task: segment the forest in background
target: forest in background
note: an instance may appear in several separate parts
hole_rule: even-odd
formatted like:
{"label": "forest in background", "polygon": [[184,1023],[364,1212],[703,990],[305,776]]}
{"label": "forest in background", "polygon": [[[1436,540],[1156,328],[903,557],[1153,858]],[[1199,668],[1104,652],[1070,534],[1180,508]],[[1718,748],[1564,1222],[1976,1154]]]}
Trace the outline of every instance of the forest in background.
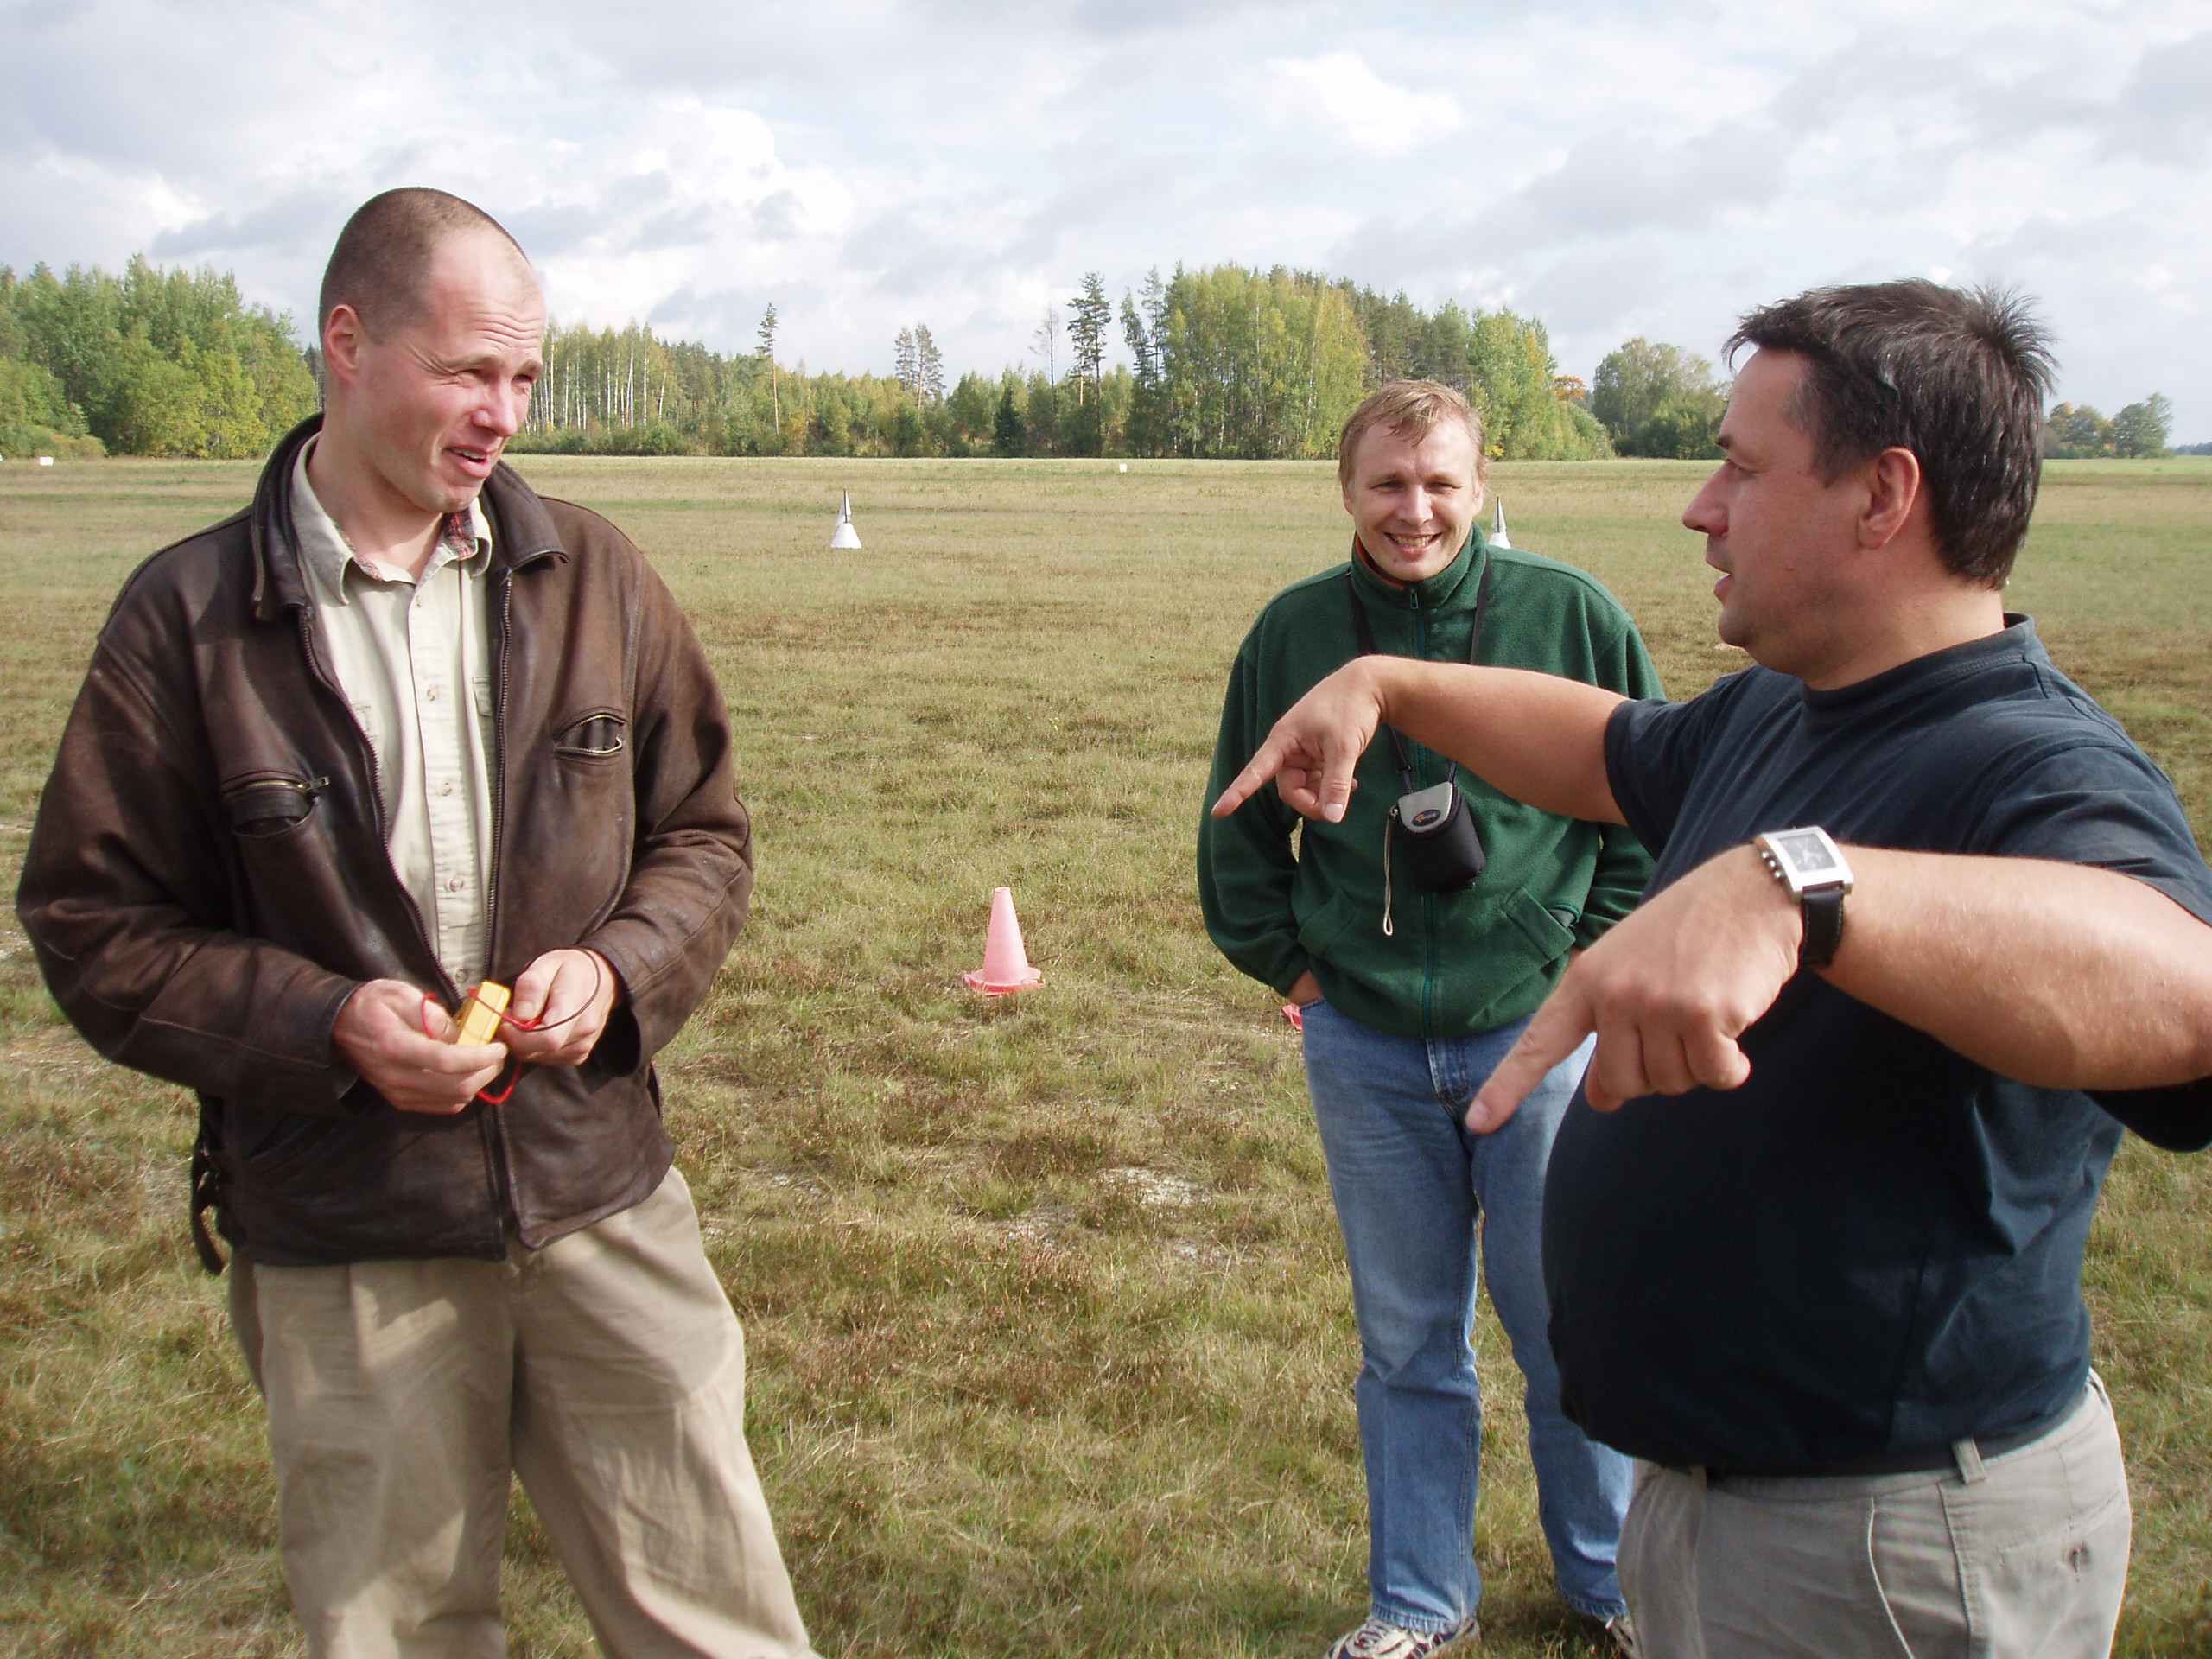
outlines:
{"label": "forest in background", "polygon": [[0,265],[0,454],[95,455],[105,453],[206,457],[255,456],[320,404],[320,390],[289,316],[245,303],[230,274],[160,268],[138,256],[118,275],[74,266],[59,278],[42,264],[23,277]]}
{"label": "forest in background", "polygon": [[[1493,459],[1709,458],[1729,389],[1707,360],[1674,345],[1634,338],[1605,356],[1588,385],[1560,372],[1543,321],[1510,310],[1424,309],[1407,298],[1313,272],[1225,264],[1151,275],[1116,304],[1096,272],[1039,318],[1026,363],[952,377],[925,323],[899,331],[891,374],[810,372],[779,358],[776,307],[765,308],[753,351],[724,353],[634,324],[614,330],[556,323],[548,329],[545,372],[516,450],[617,454],[1128,456],[1302,460],[1331,456],[1343,421],[1363,394],[1389,379],[1421,376],[1460,389],[1479,411]],[[245,302],[231,274],[156,266],[140,255],[115,275],[96,267],[0,269],[0,455],[122,454],[221,458],[253,457],[319,405],[319,354],[287,315]],[[2133,457],[2165,454],[2171,406],[2156,393],[2108,418],[2088,406],[2061,403],[2051,412],[2045,448],[2055,457]]]}
{"label": "forest in background", "polygon": [[[637,325],[609,330],[556,322],[548,332],[545,373],[517,450],[628,454],[1154,455],[1266,459],[1326,457],[1348,412],[1373,385],[1411,373],[1447,381],[1480,410],[1495,457],[1595,459],[1617,448],[1581,382],[1560,376],[1543,322],[1506,310],[1471,314],[1449,302],[1435,310],[1312,273],[1224,265],[1152,276],[1116,304],[1096,274],[1039,319],[1028,361],[995,372],[950,373],[925,323],[899,331],[892,374],[814,372],[779,357],[775,308],[764,312],[753,351],[724,353]],[[0,453],[251,457],[318,405],[319,355],[286,315],[245,303],[230,274],[160,268],[140,256],[117,276],[96,268],[0,270]]]}
{"label": "forest in background", "polygon": [[[951,377],[925,323],[899,331],[892,375],[813,373],[778,359],[774,308],[763,314],[754,352],[725,356],[695,343],[666,341],[640,325],[613,331],[556,326],[549,335],[546,378],[517,448],[569,453],[964,455],[1128,455],[1266,459],[1330,456],[1343,421],[1369,389],[1409,372],[1444,380],[1466,393],[1482,413],[1494,456],[1584,460],[1611,453],[1580,382],[1560,377],[1542,322],[1506,311],[1470,315],[1451,302],[1433,312],[1315,274],[1228,265],[1152,276],[1116,306],[1094,273],[1066,303],[1040,316],[1027,364]],[[1107,364],[1117,344],[1131,360]]]}

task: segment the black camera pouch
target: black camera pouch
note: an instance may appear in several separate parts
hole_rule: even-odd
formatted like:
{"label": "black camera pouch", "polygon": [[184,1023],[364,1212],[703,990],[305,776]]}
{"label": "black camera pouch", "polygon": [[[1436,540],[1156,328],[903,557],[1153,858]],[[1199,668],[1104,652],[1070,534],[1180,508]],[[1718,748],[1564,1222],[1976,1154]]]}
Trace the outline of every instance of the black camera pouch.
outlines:
{"label": "black camera pouch", "polygon": [[1391,810],[1392,838],[1397,855],[1415,887],[1430,893],[1458,892],[1471,885],[1485,869],[1486,857],[1465,798],[1452,778],[1445,783],[1402,797]]}
{"label": "black camera pouch", "polygon": [[[1413,789],[1410,758],[1401,734],[1386,726],[1405,792],[1390,810],[1385,833],[1384,859],[1385,896],[1382,930],[1387,937],[1395,933],[1392,917],[1394,864],[1402,864],[1409,879],[1419,890],[1433,893],[1455,893],[1471,887],[1485,871],[1486,856],[1466,798],[1457,785],[1457,764],[1452,762],[1443,782],[1418,791]],[[1494,572],[1487,560],[1476,606],[1467,659],[1476,661]],[[1366,609],[1354,584],[1350,593],[1362,654],[1377,654]]]}

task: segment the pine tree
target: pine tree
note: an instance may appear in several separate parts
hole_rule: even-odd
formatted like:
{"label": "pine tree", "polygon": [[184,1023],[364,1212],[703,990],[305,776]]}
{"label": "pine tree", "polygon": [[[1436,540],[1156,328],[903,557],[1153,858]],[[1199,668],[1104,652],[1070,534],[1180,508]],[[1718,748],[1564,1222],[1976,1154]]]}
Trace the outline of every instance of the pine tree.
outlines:
{"label": "pine tree", "polygon": [[1000,456],[1016,457],[1025,454],[1027,440],[1027,425],[1015,401],[1016,381],[1010,378],[1004,384],[995,423],[994,450]]}
{"label": "pine tree", "polygon": [[911,393],[919,397],[919,378],[918,364],[916,335],[912,328],[902,327],[896,338],[894,347],[894,378]]}
{"label": "pine tree", "polygon": [[1135,361],[1135,377],[1139,388],[1148,388],[1156,385],[1158,375],[1157,361],[1149,334],[1131,296],[1125,290],[1120,316],[1125,340]]}
{"label": "pine tree", "polygon": [[1168,309],[1165,288],[1156,266],[1148,272],[1141,305],[1125,290],[1120,315],[1124,337],[1135,365],[1131,400],[1125,429],[1125,441],[1131,452],[1145,456],[1167,453],[1168,418],[1165,376]]}
{"label": "pine tree", "polygon": [[1067,435],[1073,453],[1092,455],[1103,454],[1105,436],[1102,391],[1106,335],[1114,320],[1113,307],[1105,294],[1101,276],[1095,271],[1085,274],[1082,292],[1071,299],[1067,328],[1071,339],[1071,377],[1077,391],[1077,404]]}
{"label": "pine tree", "polygon": [[1073,345],[1071,368],[1078,381],[1079,395],[1095,402],[1103,372],[1106,334],[1113,321],[1113,308],[1104,292],[1102,277],[1096,272],[1085,273],[1082,292],[1069,302],[1072,311],[1067,326]]}

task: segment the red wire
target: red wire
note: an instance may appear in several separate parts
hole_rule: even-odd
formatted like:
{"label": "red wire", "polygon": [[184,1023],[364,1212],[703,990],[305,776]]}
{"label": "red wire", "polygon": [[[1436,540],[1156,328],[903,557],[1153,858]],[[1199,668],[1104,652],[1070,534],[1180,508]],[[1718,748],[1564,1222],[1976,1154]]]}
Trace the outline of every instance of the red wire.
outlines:
{"label": "red wire", "polygon": [[[493,1013],[497,1020],[526,1032],[556,1029],[578,1019],[589,1007],[604,985],[604,971],[596,953],[585,951],[594,969],[594,989],[573,1014],[549,1023],[541,1015],[525,1020],[492,1007],[482,1001],[476,988],[472,988],[463,998],[464,1004],[473,1001]],[[479,1090],[474,1099],[495,1107],[505,1104],[518,1084],[523,1062],[516,1061],[508,1073],[507,1086],[495,1096],[487,1090]],[[430,1010],[440,1006],[432,994],[423,994],[421,1018],[425,1035],[436,1040],[436,1034],[430,1023]]]}
{"label": "red wire", "polygon": [[518,1061],[512,1063],[505,1088],[495,1096],[486,1090],[480,1090],[475,1098],[484,1103],[495,1107],[503,1106],[512,1096],[518,1080],[523,1064]]}

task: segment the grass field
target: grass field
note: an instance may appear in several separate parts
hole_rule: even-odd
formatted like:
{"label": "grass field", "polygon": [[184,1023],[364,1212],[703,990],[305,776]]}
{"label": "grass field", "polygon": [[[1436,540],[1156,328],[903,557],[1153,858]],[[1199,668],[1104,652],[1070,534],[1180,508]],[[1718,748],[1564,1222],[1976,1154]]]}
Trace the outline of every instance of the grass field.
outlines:
{"label": "grass field", "polygon": [[[1363,1611],[1363,1512],[1351,1389],[1358,1350],[1295,1046],[1267,993],[1224,965],[1201,931],[1189,855],[1225,665],[1250,615],[1281,585],[1342,557],[1347,535],[1328,467],[1306,465],[534,460],[522,463],[537,486],[607,511],[644,545],[696,619],[733,703],[762,870],[753,924],[709,1002],[664,1063],[671,1122],[751,1344],[753,1440],[810,1626],[824,1655],[1308,1655]],[[255,1655],[296,1652],[277,1565],[261,1417],[183,1231],[188,1114],[181,1094],[103,1066],[57,1021],[10,918],[0,962],[0,1651],[46,1655]],[[2108,1189],[2089,1268],[2098,1347],[2131,1449],[2138,1549],[2122,1647],[2133,1654],[2212,1654],[2212,1166],[2128,1146]],[[2179,782],[2202,837],[2212,818],[2212,461],[2055,465],[2015,589],[2064,667],[2112,706]],[[92,636],[122,576],[149,550],[243,503],[251,467],[113,461],[0,471],[0,842],[8,880]],[[1672,692],[1688,695],[1741,659],[1713,645],[1707,572],[1675,518],[1700,468],[1627,463],[1499,468],[1516,542],[1593,569],[1641,620]],[[1480,1338],[1489,1397],[1481,1540],[1489,1652],[1591,1652],[1550,1592],[1510,1362],[1487,1316]],[[508,1584],[517,1654],[585,1654],[589,1635],[519,1498]],[[996,884],[1013,886],[1045,988],[1017,1002],[986,1005],[962,990]],[[824,551],[839,489],[850,487],[865,553]]]}

